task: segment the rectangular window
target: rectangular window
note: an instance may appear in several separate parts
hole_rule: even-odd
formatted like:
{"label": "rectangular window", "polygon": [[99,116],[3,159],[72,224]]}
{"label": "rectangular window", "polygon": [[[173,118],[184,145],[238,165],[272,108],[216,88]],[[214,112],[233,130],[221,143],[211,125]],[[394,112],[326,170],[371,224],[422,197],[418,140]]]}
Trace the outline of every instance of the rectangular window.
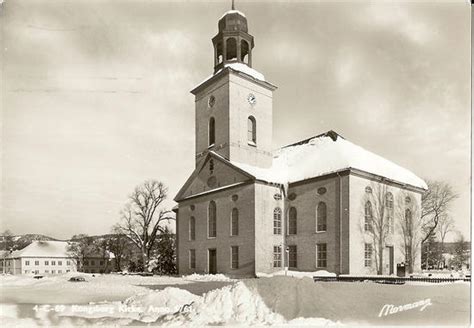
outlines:
{"label": "rectangular window", "polygon": [[295,245],[291,245],[289,246],[288,263],[290,268],[297,268],[297,246]]}
{"label": "rectangular window", "polygon": [[54,265],[52,266],[56,265],[56,262],[55,261],[51,261],[51,265]]}
{"label": "rectangular window", "polygon": [[62,261],[58,261],[58,265],[61,266],[62,266]]}
{"label": "rectangular window", "polygon": [[195,249],[190,249],[189,252],[189,268],[191,269],[195,269],[196,267],[196,254]]}
{"label": "rectangular window", "polygon": [[49,261],[45,261],[45,265],[49,265]]}
{"label": "rectangular window", "polygon": [[189,240],[195,240],[195,217],[191,216],[189,222]]}
{"label": "rectangular window", "polygon": [[273,267],[281,267],[282,263],[282,259],[281,246],[273,246]]}
{"label": "rectangular window", "polygon": [[29,261],[25,261],[25,265],[30,265],[30,262]]}
{"label": "rectangular window", "polygon": [[102,259],[99,264],[101,266],[105,265],[104,264],[104,262]]}
{"label": "rectangular window", "polygon": [[91,265],[91,266],[95,266],[95,261],[93,260],[90,261]]}
{"label": "rectangular window", "polygon": [[55,270],[52,270],[51,273],[54,274],[55,274]]}
{"label": "rectangular window", "polygon": [[84,260],[84,265],[86,266],[90,265],[88,263],[88,260]]}
{"label": "rectangular window", "polygon": [[317,247],[317,267],[320,268],[326,268],[327,266],[327,244],[325,243],[318,243],[316,249]]}
{"label": "rectangular window", "polygon": [[39,261],[35,261],[35,265],[38,266],[39,266]]}
{"label": "rectangular window", "polygon": [[49,273],[49,270],[45,270],[45,273]]}
{"label": "rectangular window", "polygon": [[280,208],[276,208],[274,211],[273,222],[273,233],[276,235],[281,235],[282,233],[281,211],[281,209]]}
{"label": "rectangular window", "polygon": [[62,270],[58,270],[58,273],[62,273]]}
{"label": "rectangular window", "polygon": [[372,265],[372,244],[365,243],[364,260],[364,266],[367,267],[371,267]]}
{"label": "rectangular window", "polygon": [[231,268],[234,269],[238,269],[239,267],[239,247],[237,246],[232,246],[231,249]]}
{"label": "rectangular window", "polygon": [[69,260],[67,262],[66,260],[66,265],[69,266],[71,264]]}

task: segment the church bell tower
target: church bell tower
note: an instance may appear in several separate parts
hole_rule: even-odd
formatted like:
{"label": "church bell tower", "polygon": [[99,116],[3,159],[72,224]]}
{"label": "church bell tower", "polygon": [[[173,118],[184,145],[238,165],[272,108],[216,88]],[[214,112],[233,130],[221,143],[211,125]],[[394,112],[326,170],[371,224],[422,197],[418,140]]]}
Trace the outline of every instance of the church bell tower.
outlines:
{"label": "church bell tower", "polygon": [[272,163],[272,101],[273,92],[277,87],[267,81],[261,73],[252,68],[252,51],[254,47],[254,37],[248,33],[247,17],[232,6],[232,10],[225,13],[218,21],[218,33],[212,40],[214,52],[214,73],[190,92],[195,96],[196,167],[209,151],[213,151],[229,161],[264,168],[270,167]]}

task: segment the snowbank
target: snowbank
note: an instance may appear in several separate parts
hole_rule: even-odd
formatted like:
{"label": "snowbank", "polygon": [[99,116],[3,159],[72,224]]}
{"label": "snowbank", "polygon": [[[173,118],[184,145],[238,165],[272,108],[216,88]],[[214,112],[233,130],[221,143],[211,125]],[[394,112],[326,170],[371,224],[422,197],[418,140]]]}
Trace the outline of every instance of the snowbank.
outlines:
{"label": "snowbank", "polygon": [[187,281],[225,281],[223,282],[230,281],[234,281],[234,280],[222,274],[197,274],[195,273],[190,275],[184,276],[182,276],[183,279]]}
{"label": "snowbank", "polygon": [[189,311],[176,316],[171,317],[168,324],[173,325],[186,323],[192,326],[215,325],[248,325],[266,324],[282,324],[286,322],[281,315],[271,312],[261,298],[255,291],[251,291],[244,283],[239,282],[234,285],[225,287],[221,289],[208,292],[197,302],[191,305]]}
{"label": "snowbank", "polygon": [[69,305],[61,314],[62,317],[79,317],[100,319],[100,322],[107,324],[111,323],[130,324],[136,321],[147,323],[153,323],[164,326],[187,326],[192,327],[214,325],[238,325],[242,326],[265,325],[291,326],[298,325],[325,325],[334,323],[330,320],[315,318],[306,319],[298,318],[287,322],[283,316],[270,310],[256,291],[247,287],[242,281],[236,284],[208,292],[202,296],[197,296],[181,289],[170,287],[160,290],[153,290],[135,295],[122,302],[105,302],[97,304],[91,304],[81,312]]}
{"label": "snowbank", "polygon": [[300,278],[309,277],[307,278],[312,278],[315,276],[336,277],[336,274],[334,273],[329,272],[325,270],[321,270],[313,272],[311,272],[293,271],[289,270],[286,272],[283,270],[268,274],[259,272],[255,275],[260,278],[269,278],[277,276],[284,276]]}
{"label": "snowbank", "polygon": [[181,289],[170,287],[160,290],[153,290],[135,295],[122,302],[105,302],[98,304],[91,304],[83,310],[69,306],[61,313],[61,317],[79,317],[100,319],[100,322],[108,324],[113,323],[130,324],[136,321],[147,323],[153,323],[165,326],[187,326],[192,327],[214,325],[241,325],[245,326],[256,325],[265,325],[308,324],[326,324],[332,322],[325,319],[299,319],[294,322],[288,322],[279,314],[273,312],[269,309],[255,290],[251,290],[242,281],[236,284],[208,292],[202,296],[197,296]]}

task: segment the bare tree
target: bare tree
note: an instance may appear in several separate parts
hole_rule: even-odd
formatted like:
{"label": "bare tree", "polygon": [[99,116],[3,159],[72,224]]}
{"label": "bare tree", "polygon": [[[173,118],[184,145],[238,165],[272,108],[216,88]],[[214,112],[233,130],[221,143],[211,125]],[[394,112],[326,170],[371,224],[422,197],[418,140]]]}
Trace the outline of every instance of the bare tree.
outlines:
{"label": "bare tree", "polygon": [[366,189],[365,195],[362,199],[364,212],[363,231],[370,235],[374,249],[376,269],[379,275],[383,274],[383,255],[386,242],[390,232],[393,230],[393,195],[388,190],[387,185],[380,183],[375,183]]}
{"label": "bare tree", "polygon": [[441,243],[441,251],[444,252],[444,242],[446,237],[448,233],[452,232],[454,228],[454,222],[452,218],[446,214],[445,214],[441,216],[440,215],[436,229],[436,230],[439,235],[439,236]]}
{"label": "bare tree", "polygon": [[452,259],[450,264],[456,268],[457,269],[463,269],[463,266],[467,265],[469,262],[468,263],[469,257],[469,251],[470,247],[469,242],[465,241],[465,239],[462,233],[458,232],[457,238],[455,242],[454,249],[454,255]]}
{"label": "bare tree", "polygon": [[105,266],[100,268],[101,272],[107,272],[109,264],[110,257],[108,249],[108,243],[107,239],[105,239],[99,238],[101,239],[96,239],[93,241],[92,248],[92,252],[90,256],[94,257],[98,256],[101,261],[105,264]]}
{"label": "bare tree", "polygon": [[140,249],[145,269],[148,269],[151,251],[153,248],[157,235],[164,232],[164,228],[163,223],[174,218],[171,211],[161,209],[160,206],[167,197],[167,188],[160,182],[154,180],[150,180],[137,187],[129,198],[129,202],[125,206],[121,213],[121,219],[120,228],[123,233]]}
{"label": "bare tree", "polygon": [[78,272],[79,271],[83,270],[84,260],[93,253],[95,248],[94,241],[93,237],[91,237],[85,234],[80,234],[78,235],[74,235],[68,243],[67,248],[67,252],[68,256],[74,260],[76,264]]}
{"label": "bare tree", "polygon": [[116,225],[112,227],[112,234],[108,238],[108,250],[114,254],[115,268],[117,271],[121,271],[123,262],[125,260],[130,256],[130,247],[136,247],[130,245],[130,240],[122,231],[119,226]]}
{"label": "bare tree", "polygon": [[453,200],[457,198],[458,196],[453,190],[451,186],[447,182],[427,180],[428,189],[422,196],[422,205],[421,212],[422,230],[424,234],[422,241],[423,244],[435,231],[439,223],[439,220],[448,213],[449,208]]}
{"label": "bare tree", "polygon": [[401,251],[405,258],[405,263],[408,268],[408,273],[413,273],[414,269],[414,265],[419,252],[421,251],[422,235],[422,222],[420,218],[420,210],[417,203],[409,193],[404,191],[399,193],[396,202],[396,206],[395,215],[397,219],[397,225],[402,237]]}
{"label": "bare tree", "polygon": [[3,240],[3,246],[2,248],[7,251],[8,251],[12,250],[14,245],[13,234],[10,230],[6,229],[1,235]]}

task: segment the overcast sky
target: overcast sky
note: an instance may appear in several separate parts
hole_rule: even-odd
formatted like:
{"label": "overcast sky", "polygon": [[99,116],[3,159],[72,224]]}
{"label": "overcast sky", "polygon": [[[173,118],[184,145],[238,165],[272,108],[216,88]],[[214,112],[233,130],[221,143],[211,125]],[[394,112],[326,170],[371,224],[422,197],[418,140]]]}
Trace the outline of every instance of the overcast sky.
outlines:
{"label": "overcast sky", "polygon": [[[0,22],[3,26],[2,121],[2,187],[1,208],[2,230],[9,229],[16,233],[41,233],[62,239],[78,233],[105,234],[118,219],[120,210],[135,186],[147,179],[158,179],[168,185],[171,200],[194,169],[194,100],[189,91],[213,71],[212,37],[217,33],[217,20],[230,6],[230,1],[199,2],[195,1],[175,2],[128,0],[63,1],[59,0],[7,0],[2,4]],[[421,177],[448,181],[460,195],[452,210],[458,229],[469,235],[470,161],[470,9],[468,1],[401,3],[254,1],[236,0],[236,7],[245,13],[256,44],[253,53],[253,67],[279,88],[274,95],[274,148],[333,129],[349,140],[411,170]]]}

